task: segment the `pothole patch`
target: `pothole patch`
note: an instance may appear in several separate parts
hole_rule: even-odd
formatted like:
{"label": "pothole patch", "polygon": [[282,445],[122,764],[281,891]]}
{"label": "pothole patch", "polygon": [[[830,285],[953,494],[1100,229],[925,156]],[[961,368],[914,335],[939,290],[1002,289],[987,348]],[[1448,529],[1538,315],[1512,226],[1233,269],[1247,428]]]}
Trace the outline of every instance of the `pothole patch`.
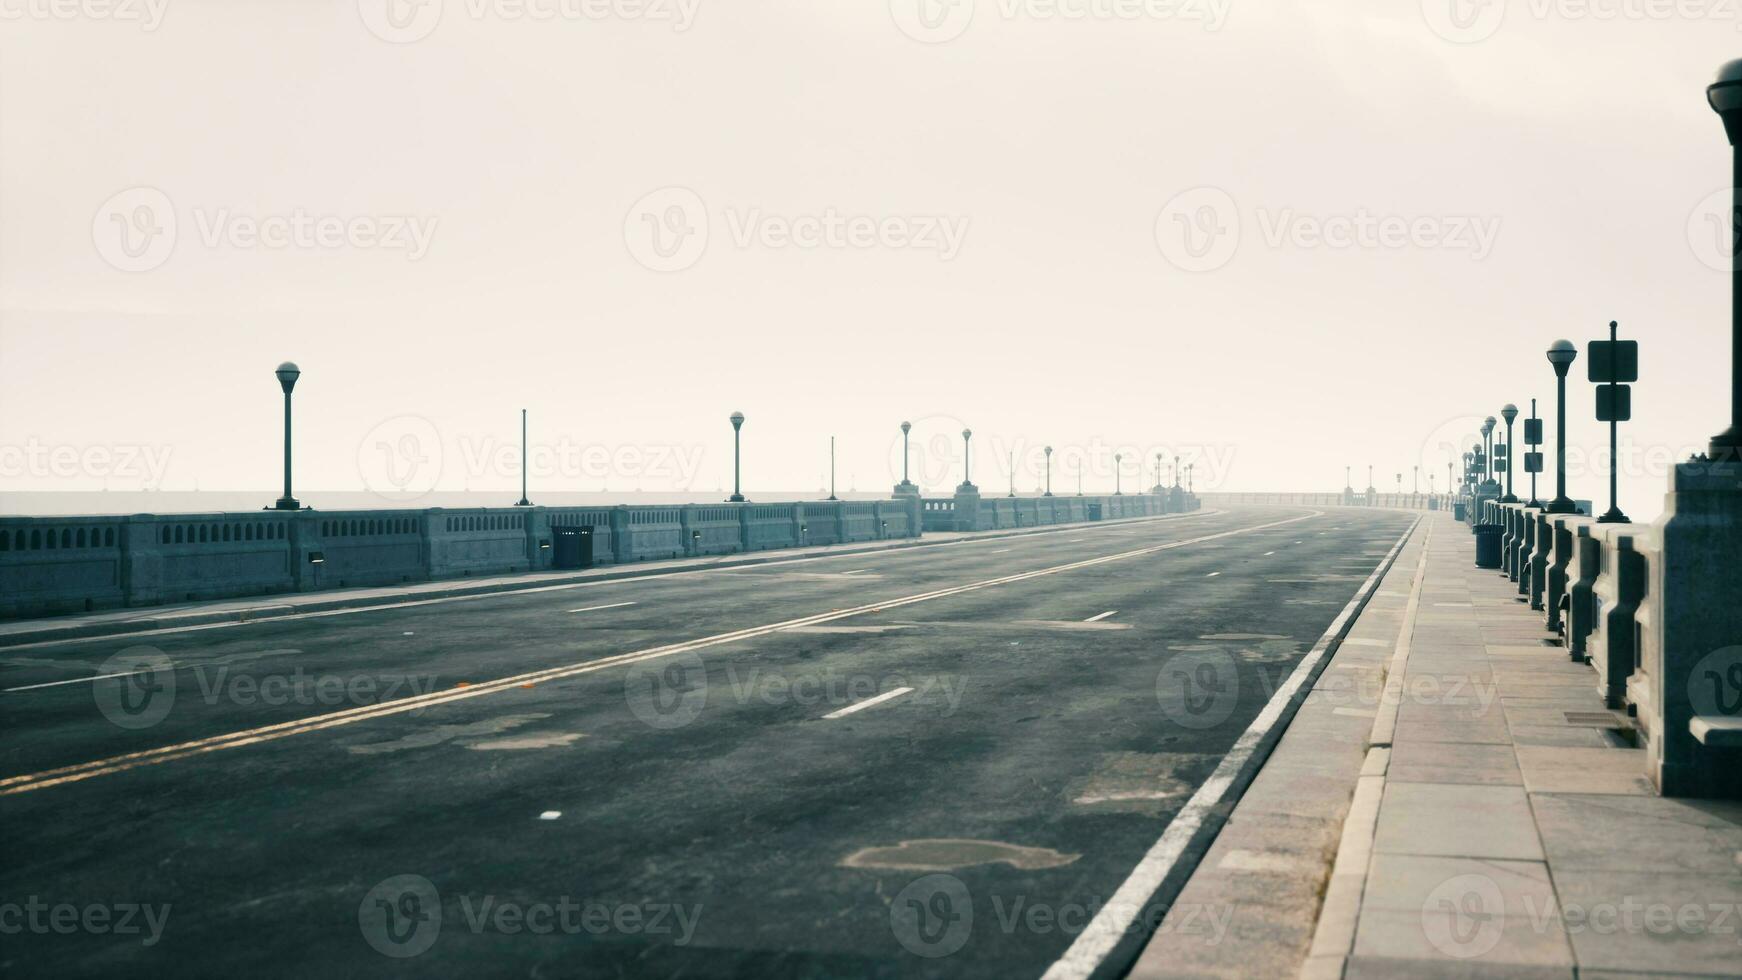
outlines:
{"label": "pothole patch", "polygon": [[1003,863],[1019,870],[1035,870],[1059,867],[1073,863],[1080,858],[1080,854],[1067,854],[1047,848],[1029,847],[997,841],[966,839],[917,839],[903,841],[898,845],[863,848],[840,862],[845,867],[927,871],[945,871],[984,864]]}

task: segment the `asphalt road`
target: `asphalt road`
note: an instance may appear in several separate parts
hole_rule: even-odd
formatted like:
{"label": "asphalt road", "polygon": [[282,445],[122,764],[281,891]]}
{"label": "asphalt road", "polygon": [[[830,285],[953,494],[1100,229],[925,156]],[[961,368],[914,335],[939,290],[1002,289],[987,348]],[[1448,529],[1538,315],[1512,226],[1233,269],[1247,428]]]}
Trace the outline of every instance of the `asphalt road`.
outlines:
{"label": "asphalt road", "polygon": [[[1412,522],[1400,513],[1263,508],[943,545],[3,651],[0,665],[0,969],[20,975],[429,976],[1038,976],[1062,956]],[[1216,942],[1217,909],[1202,910],[1201,933],[1161,941]]]}

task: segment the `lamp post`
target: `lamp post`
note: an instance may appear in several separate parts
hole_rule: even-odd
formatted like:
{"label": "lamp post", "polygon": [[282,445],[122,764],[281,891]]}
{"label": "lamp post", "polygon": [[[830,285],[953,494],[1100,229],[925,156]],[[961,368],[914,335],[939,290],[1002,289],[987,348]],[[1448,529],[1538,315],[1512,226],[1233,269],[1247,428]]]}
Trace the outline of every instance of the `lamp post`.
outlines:
{"label": "lamp post", "polygon": [[1577,349],[1570,341],[1562,339],[1554,342],[1546,355],[1554,369],[1557,379],[1557,449],[1556,496],[1547,506],[1547,512],[1555,514],[1575,514],[1578,508],[1566,493],[1566,380],[1569,368],[1577,358]]}
{"label": "lamp post", "polygon": [[1709,106],[1720,115],[1732,148],[1733,166],[1733,194],[1731,216],[1732,313],[1731,336],[1731,426],[1712,439],[1709,449],[1710,459],[1736,461],[1742,458],[1742,240],[1738,239],[1737,221],[1742,220],[1742,86],[1742,59],[1736,59],[1722,66],[1715,81],[1707,90]]}
{"label": "lamp post", "polygon": [[1008,458],[1010,477],[1010,488],[1008,496],[1014,498],[1016,494],[1015,476],[1016,476],[1014,456],[1014,451],[1008,452]]}
{"label": "lamp post", "polygon": [[299,510],[301,506],[292,494],[292,409],[291,398],[293,389],[300,375],[298,366],[291,362],[284,362],[274,371],[280,383],[284,398],[283,477],[283,496],[275,503],[275,509],[292,511]]}
{"label": "lamp post", "polygon": [[1164,488],[1162,484],[1162,465],[1163,453],[1157,453],[1155,458],[1156,462],[1156,484],[1153,492],[1158,493],[1162,492]]}
{"label": "lamp post", "polygon": [[1420,465],[1415,463],[1412,467],[1412,497],[1418,497],[1420,494],[1419,480],[1420,474]]}
{"label": "lamp post", "polygon": [[1051,489],[1050,478],[1050,462],[1054,449],[1050,446],[1044,447],[1045,461],[1045,496],[1049,497],[1053,496]]}
{"label": "lamp post", "polygon": [[741,429],[746,417],[740,412],[734,412],[729,418],[734,430],[734,491],[728,502],[744,502],[745,498],[741,490]]}
{"label": "lamp post", "polygon": [[838,500],[836,493],[836,437],[831,436],[830,441],[830,493],[828,498],[829,502]]}
{"label": "lamp post", "polygon": [[1493,484],[1492,489],[1499,490],[1495,478],[1494,456],[1493,452],[1494,440],[1493,435],[1498,423],[1496,417],[1490,416],[1485,419],[1481,430],[1484,438],[1483,457],[1484,489],[1489,489],[1489,485]]}
{"label": "lamp post", "polygon": [[1369,476],[1367,492],[1371,503],[1372,496],[1377,492],[1373,480],[1373,467],[1370,463],[1369,468]]}
{"label": "lamp post", "polygon": [[1345,491],[1344,489],[1345,498],[1352,498],[1354,493],[1352,486],[1351,466],[1346,465],[1345,470]]}
{"label": "lamp post", "polygon": [[1501,499],[1503,503],[1517,503],[1518,499],[1514,492],[1513,475],[1515,451],[1514,426],[1519,410],[1515,404],[1509,403],[1500,410],[1506,426],[1506,445],[1505,494]]}
{"label": "lamp post", "polygon": [[971,461],[970,450],[972,431],[966,428],[961,432],[964,440],[964,481],[959,489],[975,490],[971,480]]}
{"label": "lamp post", "polygon": [[1186,468],[1187,472],[1187,494],[1193,493],[1195,464],[1188,464]]}
{"label": "lamp post", "polygon": [[1082,480],[1082,458],[1080,454],[1076,461],[1076,468],[1077,484],[1078,488],[1076,496],[1083,497]]}
{"label": "lamp post", "polygon": [[522,455],[521,459],[522,477],[522,496],[515,506],[520,507],[531,506],[527,491],[527,469],[528,465],[527,438],[527,410],[522,408]]}
{"label": "lamp post", "polygon": [[904,421],[900,426],[903,437],[902,481],[894,488],[896,496],[909,495],[917,495],[917,488],[911,483],[909,475],[909,465],[910,455],[909,436],[912,426],[910,422]]}
{"label": "lamp post", "polygon": [[1115,495],[1122,495],[1120,480],[1122,468],[1122,454],[1115,453],[1115,464],[1116,490]]}
{"label": "lamp post", "polygon": [[1400,471],[1396,475],[1396,486],[1397,488],[1396,493],[1401,497],[1401,481],[1402,475]]}

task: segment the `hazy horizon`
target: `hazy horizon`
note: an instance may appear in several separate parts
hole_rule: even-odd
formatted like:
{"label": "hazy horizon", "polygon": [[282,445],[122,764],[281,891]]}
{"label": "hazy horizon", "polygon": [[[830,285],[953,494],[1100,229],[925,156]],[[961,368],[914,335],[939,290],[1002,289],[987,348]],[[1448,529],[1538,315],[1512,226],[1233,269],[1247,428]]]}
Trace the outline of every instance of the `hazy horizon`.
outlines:
{"label": "hazy horizon", "polygon": [[884,492],[900,478],[900,421],[915,423],[911,468],[930,493],[961,481],[961,428],[973,428],[973,479],[990,493],[1039,487],[1046,445],[1054,446],[1054,490],[1112,491],[1117,452],[1128,491],[1154,482],[1155,453],[1193,463],[1198,490],[1331,491],[1364,484],[1445,489],[1447,462],[1504,403],[1539,399],[1553,439],[1553,377],[1542,352],[1559,336],[1582,348],[1569,385],[1571,495],[1607,503],[1607,429],[1596,424],[1582,350],[1614,320],[1643,347],[1634,421],[1623,427],[1622,508],[1641,521],[1657,515],[1670,465],[1727,425],[1729,281],[1719,247],[1729,204],[1729,148],[1702,92],[1720,63],[1739,54],[1735,19],[1697,2],[1666,18],[1634,7],[1420,3],[1364,12],[1315,3],[903,0],[855,5],[648,3],[159,0],[101,16],[94,2],[0,21],[0,493],[231,487],[277,496],[280,461],[279,361],[296,361],[296,487],[413,500],[433,490],[519,496],[520,409],[529,409],[534,492],[713,493],[732,484],[731,411],[743,410],[746,489],[826,486],[830,436],[837,437],[837,486]]}

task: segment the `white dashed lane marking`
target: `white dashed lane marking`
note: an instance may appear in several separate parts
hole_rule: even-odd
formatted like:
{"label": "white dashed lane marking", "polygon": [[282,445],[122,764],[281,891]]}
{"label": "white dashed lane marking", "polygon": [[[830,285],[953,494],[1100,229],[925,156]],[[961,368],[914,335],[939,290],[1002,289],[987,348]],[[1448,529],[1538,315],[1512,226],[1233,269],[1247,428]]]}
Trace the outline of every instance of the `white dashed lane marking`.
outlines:
{"label": "white dashed lane marking", "polygon": [[580,613],[618,608],[636,605],[633,601],[585,607],[568,610],[569,613]]}
{"label": "white dashed lane marking", "polygon": [[1110,610],[1089,618],[1084,622],[1098,622],[1114,616],[1118,610]]}
{"label": "white dashed lane marking", "polygon": [[911,693],[914,689],[910,687],[901,687],[869,699],[854,704],[823,716],[824,720],[831,720],[841,718],[891,700],[907,693]]}

